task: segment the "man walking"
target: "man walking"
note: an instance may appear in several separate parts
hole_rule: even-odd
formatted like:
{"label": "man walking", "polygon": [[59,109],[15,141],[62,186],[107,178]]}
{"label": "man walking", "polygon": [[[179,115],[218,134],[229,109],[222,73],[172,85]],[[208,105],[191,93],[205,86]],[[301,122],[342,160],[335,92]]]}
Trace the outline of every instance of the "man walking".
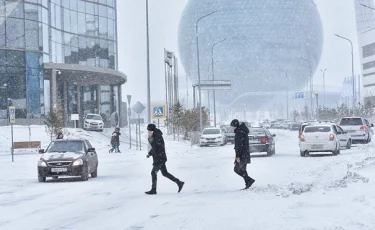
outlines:
{"label": "man walking", "polygon": [[254,179],[248,176],[247,169],[246,170],[247,164],[251,163],[250,157],[249,140],[248,133],[249,135],[249,130],[243,122],[240,126],[238,119],[234,119],[230,124],[230,125],[233,129],[235,133],[235,145],[234,147],[236,155],[234,171],[245,180],[245,188],[243,189],[247,189],[251,187],[251,186],[255,181]]}
{"label": "man walking", "polygon": [[151,146],[152,147],[147,156],[148,159],[151,155],[153,158],[153,167],[151,172],[152,180],[152,187],[150,191],[145,192],[146,194],[151,195],[157,194],[156,187],[157,189],[157,174],[160,169],[163,176],[166,177],[177,184],[178,188],[178,192],[180,192],[184,186],[184,182],[183,182],[176,178],[168,172],[166,166],[167,158],[165,150],[165,145],[161,130],[157,129],[154,124],[150,124],[147,126],[148,134],[148,140]]}

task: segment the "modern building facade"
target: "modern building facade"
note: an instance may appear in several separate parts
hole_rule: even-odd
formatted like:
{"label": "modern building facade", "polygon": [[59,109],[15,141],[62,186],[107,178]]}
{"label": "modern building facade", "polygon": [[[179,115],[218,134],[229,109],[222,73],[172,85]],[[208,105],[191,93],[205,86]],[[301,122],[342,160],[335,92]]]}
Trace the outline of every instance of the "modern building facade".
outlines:
{"label": "modern building facade", "polygon": [[359,44],[359,50],[361,63],[361,67],[363,88],[363,93],[361,93],[364,99],[364,105],[370,105],[375,108],[375,8],[373,0],[355,0],[356,22],[357,28],[357,32]]}
{"label": "modern building facade", "polygon": [[196,84],[198,79],[197,50],[196,35],[200,44],[198,45],[201,80],[212,80],[214,75],[215,80],[231,80],[232,90],[216,90],[216,97],[219,104],[225,106],[230,104],[241,107],[246,103],[249,109],[256,109],[265,106],[275,98],[274,96],[255,96],[247,93],[262,92],[284,92],[287,88],[292,92],[300,91],[308,85],[320,60],[323,46],[323,31],[322,24],[318,10],[313,0],[295,0],[283,1],[273,0],[269,1],[261,0],[188,0],[180,20],[178,36],[179,53],[186,72]]}
{"label": "modern building facade", "polygon": [[107,122],[113,113],[121,113],[121,85],[127,82],[126,75],[118,71],[117,51],[116,0],[0,0],[0,81],[2,104],[2,110],[6,105],[6,97],[16,108],[16,117],[20,119],[44,118],[52,109],[63,109],[66,123],[69,124],[71,114],[79,114],[81,118],[87,113],[100,113]]}

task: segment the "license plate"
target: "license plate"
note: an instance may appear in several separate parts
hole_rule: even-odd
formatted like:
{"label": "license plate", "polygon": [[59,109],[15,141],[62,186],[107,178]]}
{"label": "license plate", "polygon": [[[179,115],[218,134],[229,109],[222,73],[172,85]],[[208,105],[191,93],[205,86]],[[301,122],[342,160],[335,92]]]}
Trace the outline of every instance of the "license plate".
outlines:
{"label": "license plate", "polygon": [[311,148],[314,149],[322,149],[323,147],[323,145],[312,145]]}
{"label": "license plate", "polygon": [[51,172],[67,172],[67,168],[51,168]]}

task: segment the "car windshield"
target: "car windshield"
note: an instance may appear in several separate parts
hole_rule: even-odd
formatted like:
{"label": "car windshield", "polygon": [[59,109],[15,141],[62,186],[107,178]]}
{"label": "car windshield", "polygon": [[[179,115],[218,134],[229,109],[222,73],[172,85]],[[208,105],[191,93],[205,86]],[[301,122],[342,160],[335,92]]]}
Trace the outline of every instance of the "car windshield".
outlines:
{"label": "car windshield", "polygon": [[84,145],[82,141],[55,141],[53,142],[52,142],[46,151],[47,153],[62,152],[68,152],[83,153],[85,152],[84,147]]}
{"label": "car windshield", "polygon": [[342,126],[360,125],[364,124],[362,122],[362,119],[360,118],[342,118],[339,125]]}
{"label": "car windshield", "polygon": [[305,128],[304,132],[306,133],[321,132],[330,132],[331,130],[332,129],[328,126],[309,126]]}
{"label": "car windshield", "polygon": [[249,128],[249,134],[252,135],[264,135],[265,133],[264,129],[260,128]]}
{"label": "car windshield", "polygon": [[97,120],[102,120],[101,116],[97,115],[88,115],[87,114],[86,119]]}
{"label": "car windshield", "polygon": [[232,127],[227,127],[226,130],[227,133],[234,133],[234,131]]}
{"label": "car windshield", "polygon": [[203,132],[203,134],[220,134],[220,129],[205,129]]}

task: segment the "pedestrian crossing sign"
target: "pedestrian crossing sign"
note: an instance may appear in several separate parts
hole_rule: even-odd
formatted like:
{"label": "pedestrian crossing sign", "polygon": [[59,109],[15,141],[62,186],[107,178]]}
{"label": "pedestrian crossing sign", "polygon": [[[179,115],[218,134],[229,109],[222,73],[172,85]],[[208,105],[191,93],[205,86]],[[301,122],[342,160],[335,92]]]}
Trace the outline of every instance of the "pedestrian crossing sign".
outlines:
{"label": "pedestrian crossing sign", "polygon": [[16,119],[15,114],[15,106],[9,106],[9,120],[11,124],[15,124],[16,120],[14,119]]}
{"label": "pedestrian crossing sign", "polygon": [[153,105],[152,108],[153,113],[152,114],[152,119],[165,119],[166,117],[166,105]]}

